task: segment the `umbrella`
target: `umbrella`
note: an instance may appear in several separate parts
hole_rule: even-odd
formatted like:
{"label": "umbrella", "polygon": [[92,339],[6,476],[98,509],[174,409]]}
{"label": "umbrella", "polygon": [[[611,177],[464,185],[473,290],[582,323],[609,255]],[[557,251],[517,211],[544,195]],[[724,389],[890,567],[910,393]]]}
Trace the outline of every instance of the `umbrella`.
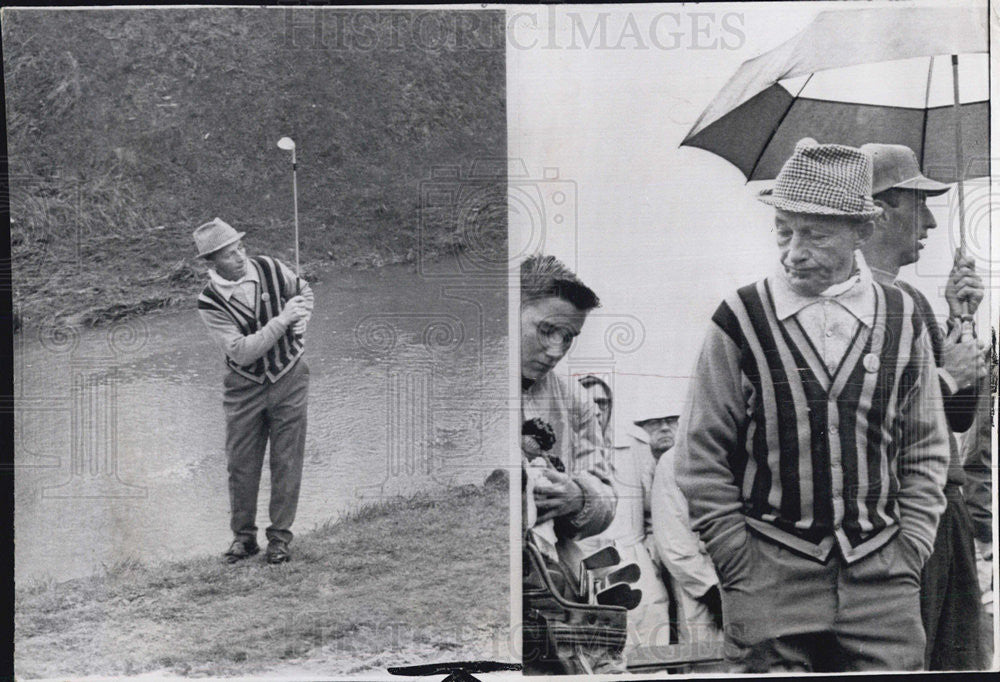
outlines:
{"label": "umbrella", "polygon": [[[926,175],[943,182],[988,175],[988,135],[989,131],[987,14],[984,5],[982,11],[964,8],[887,8],[822,12],[805,30],[775,49],[743,63],[695,123],[681,144],[706,149],[730,161],[750,180],[773,179],[801,137],[856,146],[869,142],[903,144],[914,150]],[[956,118],[954,75],[964,84]],[[957,152],[974,163],[957,174]],[[951,55],[968,55],[953,66]]]}
{"label": "umbrella", "polygon": [[774,178],[800,138],[811,137],[825,143],[839,143],[857,147],[870,142],[906,145],[915,151],[924,174],[941,182],[958,182],[960,254],[965,252],[965,229],[963,179],[989,175],[988,15],[985,3],[979,7],[887,8],[821,12],[803,31],[776,48],[743,63],[695,123],[681,144],[706,149],[728,160],[743,172],[748,181]]}

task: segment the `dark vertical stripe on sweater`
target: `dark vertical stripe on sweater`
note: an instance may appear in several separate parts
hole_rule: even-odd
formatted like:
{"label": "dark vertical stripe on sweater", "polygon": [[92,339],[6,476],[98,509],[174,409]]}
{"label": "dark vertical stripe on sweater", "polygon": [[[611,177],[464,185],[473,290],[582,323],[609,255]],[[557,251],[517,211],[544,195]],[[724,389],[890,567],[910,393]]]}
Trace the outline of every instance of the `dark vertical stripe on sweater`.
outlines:
{"label": "dark vertical stripe on sweater", "polygon": [[[718,307],[712,317],[712,322],[720,328],[740,351],[740,365],[741,371],[753,387],[756,396],[761,396],[760,378],[755,357],[749,347],[738,320],[727,303],[723,301]],[[742,490],[749,456],[746,446],[747,430],[746,424],[741,424],[736,439],[735,445],[731,452],[727,453],[727,462],[729,469],[733,472],[736,486]]]}
{"label": "dark vertical stripe on sweater", "polygon": [[[748,457],[752,457],[755,463],[755,471],[750,490],[750,508],[759,516],[769,509],[768,498],[771,486],[771,472],[768,461],[769,449],[767,442],[768,429],[773,427],[764,419],[765,405],[764,381],[768,383],[772,391],[770,371],[764,371],[757,362],[754,352],[747,343],[745,357],[752,361],[753,377],[748,367],[744,370],[753,383],[755,390],[755,404],[752,410],[754,417],[754,434]],[[746,312],[746,304],[742,295],[756,296],[752,285],[739,290],[737,294],[738,303]],[[751,328],[743,333],[754,333]],[[748,310],[747,318],[752,320]]]}
{"label": "dark vertical stripe on sweater", "polygon": [[[262,256],[257,259],[262,274],[261,281],[268,294],[268,300],[265,305],[262,301],[262,310],[261,319],[265,323],[277,315],[275,312],[283,302],[279,303],[279,293],[276,287],[272,274],[272,270],[267,263],[270,259]],[[266,352],[267,363],[269,371],[276,371],[279,366],[276,351],[277,343]],[[283,361],[280,366],[285,366]]]}
{"label": "dark vertical stripe on sweater", "polygon": [[785,367],[764,306],[770,306],[773,311],[773,302],[762,300],[756,287],[741,289],[741,297],[746,307],[756,335],[767,360],[774,389],[778,419],[777,430],[779,448],[778,473],[781,483],[780,517],[793,522],[800,518],[800,493],[798,477],[798,426],[794,409],[787,409],[793,405],[794,398],[789,383],[788,371],[796,369]]}
{"label": "dark vertical stripe on sweater", "polygon": [[[810,435],[810,453],[813,475],[813,508],[814,528],[832,529],[833,521],[833,511],[831,497],[832,487],[829,446],[827,436],[827,407],[828,395],[819,379],[812,370],[802,351],[790,336],[786,329],[782,326],[782,338],[792,355],[797,367],[797,371],[807,400]],[[812,349],[824,370],[826,369],[821,356],[813,347]],[[809,337],[799,325],[803,337],[808,341]],[[805,425],[796,425],[801,429]],[[799,322],[793,318],[794,324]]]}
{"label": "dark vertical stripe on sweater", "polygon": [[[744,511],[757,519],[777,512],[776,526],[812,541],[831,533],[833,522],[832,483],[829,442],[831,437],[838,437],[844,488],[843,530],[854,547],[886,527],[887,520],[898,522],[899,477],[894,474],[900,434],[900,411],[919,369],[913,348],[904,368],[898,345],[913,331],[913,344],[919,343],[923,324],[916,304],[912,314],[904,316],[908,296],[899,290],[876,283],[877,314],[866,339],[863,330],[856,334],[830,387],[840,393],[829,395],[795,336],[776,316],[769,288],[761,292],[756,285],[741,288],[730,302],[719,307],[712,319],[740,350],[740,369],[754,387],[756,404],[751,405],[754,437],[743,431],[745,457],[752,457],[757,466]],[[813,524],[806,530],[795,526],[805,510],[800,509],[802,482],[798,480],[800,456],[812,458]],[[828,401],[836,399],[839,435],[833,436],[827,427]],[[771,508],[768,499],[774,474],[781,483],[779,509]],[[764,403],[767,387],[777,404],[767,407],[778,423],[766,423]],[[799,452],[799,433],[808,427],[811,453]],[[879,368],[873,375],[865,367],[865,358],[875,351],[879,356]],[[778,454],[768,451],[768,427],[778,445]],[[793,404],[793,395],[806,400],[808,412]],[[879,514],[878,501],[883,495],[886,499],[885,517]],[[798,413],[808,413],[808,424],[798,422]],[[777,471],[772,471],[767,463],[777,455]],[[871,528],[862,530],[862,509]],[[893,439],[884,443],[883,426]],[[897,376],[901,376],[899,391],[893,391]],[[890,411],[896,411],[892,423],[887,423]],[[881,474],[884,467],[890,472],[888,479]]]}
{"label": "dark vertical stripe on sweater", "polygon": [[[276,317],[287,302],[283,278],[279,268],[273,259],[261,257],[268,271],[269,281],[269,289],[276,292],[278,296],[270,296],[269,318]],[[281,367],[286,366],[290,360],[291,356],[288,338],[291,334],[291,329],[286,329],[285,333],[279,338],[275,345],[278,361]]]}
{"label": "dark vertical stripe on sweater", "polygon": [[861,490],[858,457],[867,455],[868,447],[864,453],[858,453],[857,440],[857,419],[859,411],[864,411],[867,419],[871,417],[869,406],[861,404],[861,397],[866,371],[863,364],[863,359],[871,349],[872,339],[870,335],[863,349],[862,357],[853,368],[842,367],[840,371],[851,371],[840,393],[836,398],[838,409],[842,469],[843,473],[844,503],[843,527],[849,530],[857,527],[860,521],[859,510],[856,502]]}
{"label": "dark vertical stripe on sweater", "polygon": [[938,367],[942,366],[944,334],[937,322],[935,314],[931,305],[924,294],[908,283],[896,280],[895,285],[904,291],[913,299],[915,307],[919,313],[922,322],[927,328],[931,343],[935,362]]}

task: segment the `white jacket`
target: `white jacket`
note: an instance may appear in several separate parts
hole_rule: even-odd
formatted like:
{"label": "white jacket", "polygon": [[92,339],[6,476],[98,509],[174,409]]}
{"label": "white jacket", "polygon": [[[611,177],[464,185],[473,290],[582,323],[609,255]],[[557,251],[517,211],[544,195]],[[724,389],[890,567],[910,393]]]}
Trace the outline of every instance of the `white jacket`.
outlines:
{"label": "white jacket", "polygon": [[687,500],[677,485],[674,474],[674,449],[672,448],[660,456],[654,474],[651,499],[652,533],[657,556],[676,583],[692,597],[700,597],[718,582],[714,566],[700,538],[692,531],[689,518]]}

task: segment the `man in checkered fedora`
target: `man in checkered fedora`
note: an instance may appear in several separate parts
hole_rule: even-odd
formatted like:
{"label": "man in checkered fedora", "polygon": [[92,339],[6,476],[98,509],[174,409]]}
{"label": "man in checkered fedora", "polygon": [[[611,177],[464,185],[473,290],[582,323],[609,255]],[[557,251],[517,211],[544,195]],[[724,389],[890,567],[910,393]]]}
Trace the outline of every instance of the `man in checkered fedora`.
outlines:
{"label": "man in checkered fedora", "polygon": [[948,459],[947,429],[927,330],[911,296],[899,289],[876,282],[858,250],[873,233],[873,221],[882,211],[872,202],[872,159],[858,149],[801,139],[771,188],[761,193],[760,200],[774,207],[779,266],[773,274],[732,294],[716,309],[697,363],[675,456],[677,482],[688,501],[690,517],[716,567],[723,590],[726,656],[735,672],[802,671],[916,670],[923,666],[924,635],[919,606],[920,571],[930,553],[945,499],[942,491]]}
{"label": "man in checkered fedora", "polygon": [[270,440],[271,489],[266,559],[272,565],[290,560],[289,544],[293,535],[290,529],[295,516],[301,481],[306,430],[309,370],[303,358],[304,335],[313,305],[313,294],[309,285],[278,260],[265,256],[248,257],[242,241],[245,232],[239,232],[218,217],[193,231],[199,256],[209,261],[209,280],[198,298],[198,310],[211,335],[224,354],[227,371],[224,381],[224,407],[226,418],[226,451],[233,540],[224,558],[232,564],[258,553],[256,507],[265,449]]}

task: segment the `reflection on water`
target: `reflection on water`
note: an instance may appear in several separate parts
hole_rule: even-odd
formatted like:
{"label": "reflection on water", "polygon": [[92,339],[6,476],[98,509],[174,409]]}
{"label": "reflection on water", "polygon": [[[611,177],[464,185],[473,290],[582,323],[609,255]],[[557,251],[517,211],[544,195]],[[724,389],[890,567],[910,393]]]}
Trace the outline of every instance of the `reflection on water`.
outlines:
{"label": "reflection on water", "polygon": [[[20,334],[15,341],[16,579],[48,576],[59,580],[83,575],[130,558],[153,560],[222,552],[229,540],[222,399],[223,361],[194,310],[126,322],[110,329]],[[451,483],[477,483],[507,460],[506,282],[442,281],[399,266],[374,271],[334,271],[314,285],[317,304],[307,335],[306,359],[311,369],[309,421],[301,499],[294,531],[303,532],[364,501]],[[269,491],[266,473],[263,479],[257,524],[264,529]]]}

